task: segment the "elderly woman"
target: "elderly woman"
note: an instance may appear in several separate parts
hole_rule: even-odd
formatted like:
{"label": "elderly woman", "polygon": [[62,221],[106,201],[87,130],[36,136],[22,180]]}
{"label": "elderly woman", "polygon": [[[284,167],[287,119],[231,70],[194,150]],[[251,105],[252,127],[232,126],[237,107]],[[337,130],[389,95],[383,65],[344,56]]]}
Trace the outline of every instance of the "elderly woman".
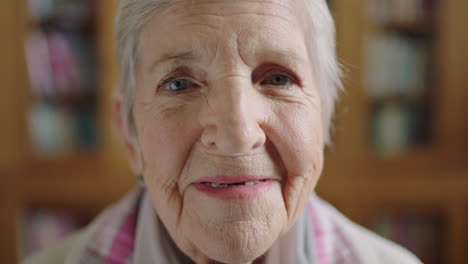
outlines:
{"label": "elderly woman", "polygon": [[142,185],[106,211],[89,226],[57,246],[30,259],[28,263],[307,263],[370,263],[421,263],[404,249],[371,233],[351,222],[313,193],[322,170],[324,145],[329,142],[329,131],[335,100],[340,87],[340,71],[335,57],[333,23],[324,0],[121,0],[116,30],[119,58],[122,77],[115,101],[117,122],[127,147],[132,170]]}

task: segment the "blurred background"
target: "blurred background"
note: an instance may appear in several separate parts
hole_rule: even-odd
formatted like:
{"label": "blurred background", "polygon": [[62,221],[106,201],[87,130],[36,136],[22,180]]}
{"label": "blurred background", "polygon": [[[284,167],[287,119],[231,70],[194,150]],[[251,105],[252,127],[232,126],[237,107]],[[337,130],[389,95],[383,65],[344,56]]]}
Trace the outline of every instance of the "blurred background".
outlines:
{"label": "blurred background", "polygon": [[[337,108],[334,132],[334,146],[326,151],[325,169],[316,191],[353,220],[408,248],[426,263],[468,264],[468,72],[468,38],[468,0],[332,0],[329,3],[337,24],[338,54],[345,71],[344,81],[346,89]],[[0,27],[1,31],[0,56],[0,150],[0,263],[16,263],[32,252],[48,245],[81,227],[136,184],[128,168],[124,152],[112,123],[111,102],[110,97],[118,76],[112,33],[117,0],[6,0],[0,2]]]}

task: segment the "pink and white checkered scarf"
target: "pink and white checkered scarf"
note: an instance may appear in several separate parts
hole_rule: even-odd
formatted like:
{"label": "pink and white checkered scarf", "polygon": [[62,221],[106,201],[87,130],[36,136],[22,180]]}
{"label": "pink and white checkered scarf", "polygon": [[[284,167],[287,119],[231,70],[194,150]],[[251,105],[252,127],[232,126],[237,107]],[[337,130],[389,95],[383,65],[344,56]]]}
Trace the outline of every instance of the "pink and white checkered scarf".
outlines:
{"label": "pink and white checkered scarf", "polygon": [[[132,191],[118,203],[104,212],[100,224],[94,233],[93,238],[82,254],[77,264],[120,264],[143,263],[187,263],[187,259],[183,257],[173,244],[156,216],[148,195],[144,188],[139,188]],[[267,259],[267,263],[272,264],[280,263],[315,264],[343,264],[360,263],[351,244],[334,220],[337,216],[336,210],[314,194],[309,200],[306,208],[290,231],[278,240],[270,250]]]}

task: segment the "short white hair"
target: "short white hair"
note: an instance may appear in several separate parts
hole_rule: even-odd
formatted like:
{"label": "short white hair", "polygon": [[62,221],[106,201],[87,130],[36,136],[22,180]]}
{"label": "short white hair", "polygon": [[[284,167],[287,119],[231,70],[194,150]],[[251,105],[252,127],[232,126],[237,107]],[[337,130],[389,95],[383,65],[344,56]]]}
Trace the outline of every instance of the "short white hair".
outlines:
{"label": "short white hair", "polygon": [[[157,10],[175,0],[120,0],[115,30],[118,59],[120,71],[120,79],[117,90],[122,98],[121,113],[124,127],[133,145],[137,148],[135,121],[133,115],[133,105],[136,82],[135,77],[139,60],[140,36],[143,27],[153,15],[157,15]],[[310,44],[309,50],[314,68],[313,74],[316,78],[322,105],[322,117],[325,143],[330,145],[330,137],[335,103],[342,88],[341,76],[342,72],[336,56],[335,25],[325,0],[304,0],[306,6],[307,16],[311,33],[308,40]]]}

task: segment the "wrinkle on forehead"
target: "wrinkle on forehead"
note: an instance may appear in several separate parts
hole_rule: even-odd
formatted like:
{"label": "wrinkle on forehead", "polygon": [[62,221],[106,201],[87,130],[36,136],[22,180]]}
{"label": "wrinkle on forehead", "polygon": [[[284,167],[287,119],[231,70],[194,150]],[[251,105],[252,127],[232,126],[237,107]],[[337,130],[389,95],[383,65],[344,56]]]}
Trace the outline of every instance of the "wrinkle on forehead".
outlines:
{"label": "wrinkle on forehead", "polygon": [[203,4],[214,4],[225,3],[232,4],[236,2],[257,3],[261,4],[265,4],[265,3],[279,6],[288,9],[292,10],[291,2],[298,2],[298,0],[177,0],[170,2],[173,3],[181,3],[185,4],[185,7],[189,7],[193,9]]}
{"label": "wrinkle on forehead", "polygon": [[[158,45],[160,49],[166,50],[165,54],[160,54],[153,61],[166,57],[171,57],[170,53],[192,52],[197,58],[205,60],[204,65],[210,65],[217,59],[219,63],[217,70],[235,74],[242,64],[249,65],[248,60],[254,54],[259,58],[265,59],[273,55],[277,57],[283,53],[281,59],[296,64],[304,64],[300,54],[304,52],[305,43],[303,25],[301,18],[304,8],[300,9],[302,0],[257,0],[253,1],[245,0],[178,0],[167,4],[163,9],[159,10],[144,28],[140,37],[150,40],[149,45]],[[178,47],[170,45],[153,37],[145,38],[158,32],[162,34],[168,34],[179,41],[192,44],[183,44]],[[260,49],[254,43],[268,43],[268,45]],[[209,37],[222,34],[225,32],[231,32],[231,34],[220,37]],[[150,63],[150,68],[154,68],[157,63]],[[166,31],[164,24],[172,26]],[[181,32],[180,36],[175,36],[173,32]],[[258,26],[251,27],[258,21]],[[189,33],[184,35],[183,31]]]}
{"label": "wrinkle on forehead", "polygon": [[[255,15],[270,16],[282,19],[297,26],[297,22],[300,21],[299,17],[303,16],[304,4],[303,0],[219,0],[180,0],[169,3],[164,9],[159,10],[159,14],[169,14],[178,15],[186,17],[196,16],[217,16],[221,19],[240,15]],[[248,2],[248,6],[244,4]]]}

